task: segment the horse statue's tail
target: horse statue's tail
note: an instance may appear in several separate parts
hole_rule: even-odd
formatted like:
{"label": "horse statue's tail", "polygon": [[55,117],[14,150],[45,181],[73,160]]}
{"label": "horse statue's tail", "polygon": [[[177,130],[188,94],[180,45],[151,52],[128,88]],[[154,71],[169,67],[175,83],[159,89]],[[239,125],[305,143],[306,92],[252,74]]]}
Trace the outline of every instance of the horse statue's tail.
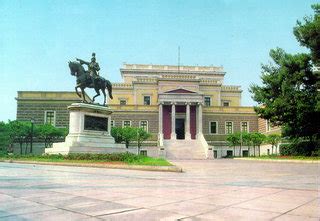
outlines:
{"label": "horse statue's tail", "polygon": [[105,80],[106,89],[108,90],[108,94],[111,100],[112,98],[113,100],[112,91],[112,85],[110,81],[109,80]]}

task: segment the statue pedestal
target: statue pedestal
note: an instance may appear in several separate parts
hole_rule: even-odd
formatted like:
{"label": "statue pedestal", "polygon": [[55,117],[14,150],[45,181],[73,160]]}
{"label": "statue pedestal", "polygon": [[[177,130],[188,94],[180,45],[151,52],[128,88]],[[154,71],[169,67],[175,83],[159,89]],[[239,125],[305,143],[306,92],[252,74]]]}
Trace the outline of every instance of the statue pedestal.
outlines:
{"label": "statue pedestal", "polygon": [[45,153],[50,154],[57,154],[80,153],[102,153],[125,152],[127,151],[124,144],[115,144],[114,138],[111,135],[111,117],[112,111],[107,107],[88,104],[80,103],[74,103],[68,107],[70,116],[69,125],[69,133],[66,138],[65,142],[59,143],[53,143],[53,148],[46,148]]}

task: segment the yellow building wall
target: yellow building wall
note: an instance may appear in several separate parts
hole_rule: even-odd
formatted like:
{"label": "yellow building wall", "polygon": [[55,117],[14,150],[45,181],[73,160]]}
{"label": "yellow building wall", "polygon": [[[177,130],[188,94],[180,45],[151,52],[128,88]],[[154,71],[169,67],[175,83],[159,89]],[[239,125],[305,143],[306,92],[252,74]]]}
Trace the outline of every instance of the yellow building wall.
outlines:
{"label": "yellow building wall", "polygon": [[207,86],[200,86],[200,93],[201,91],[204,95],[204,97],[210,97],[211,99],[211,106],[220,106],[220,92],[219,87]]}
{"label": "yellow building wall", "polygon": [[115,104],[120,104],[120,100],[123,99],[125,99],[127,102],[127,104],[134,104],[133,93],[134,92],[130,89],[131,90],[120,90],[114,89],[113,92],[113,99],[108,98],[108,104],[112,105]]}
{"label": "yellow building wall", "polygon": [[150,96],[151,98],[151,105],[157,105],[158,101],[158,92],[157,88],[151,89],[146,89],[140,88],[142,89],[136,89],[136,100],[138,105],[143,105],[144,103],[144,96]]}
{"label": "yellow building wall", "polygon": [[221,96],[221,105],[223,105],[222,101],[223,102],[224,101],[228,101],[231,103],[228,105],[233,106],[241,106],[240,103],[241,105],[241,100],[240,102],[241,98],[240,97],[228,96]]}

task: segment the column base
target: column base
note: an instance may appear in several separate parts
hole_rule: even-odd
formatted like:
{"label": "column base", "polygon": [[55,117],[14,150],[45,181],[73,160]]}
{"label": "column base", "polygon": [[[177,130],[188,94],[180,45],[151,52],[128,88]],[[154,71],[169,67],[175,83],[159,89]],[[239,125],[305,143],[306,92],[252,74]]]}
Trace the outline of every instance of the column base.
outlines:
{"label": "column base", "polygon": [[191,140],[191,134],[189,133],[185,133],[185,140]]}
{"label": "column base", "polygon": [[176,133],[171,133],[171,140],[176,140]]}
{"label": "column base", "polygon": [[163,146],[163,142],[164,136],[163,138],[163,133],[158,133],[158,142],[159,146]]}
{"label": "column base", "polygon": [[199,139],[204,136],[203,135],[202,133],[197,133],[196,135],[196,139]]}

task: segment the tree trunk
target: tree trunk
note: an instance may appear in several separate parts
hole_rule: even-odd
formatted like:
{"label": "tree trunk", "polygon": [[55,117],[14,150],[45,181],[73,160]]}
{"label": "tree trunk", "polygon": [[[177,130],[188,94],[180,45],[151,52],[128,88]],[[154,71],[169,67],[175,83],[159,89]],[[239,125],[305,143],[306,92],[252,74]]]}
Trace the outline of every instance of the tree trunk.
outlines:
{"label": "tree trunk", "polygon": [[242,149],[242,145],[240,145],[239,154],[240,158],[242,155],[241,153]]}
{"label": "tree trunk", "polygon": [[25,150],[25,155],[27,155],[28,145],[26,141]]}
{"label": "tree trunk", "polygon": [[273,148],[274,148],[272,144],[272,150],[271,155],[273,155]]}
{"label": "tree trunk", "polygon": [[235,151],[235,146],[233,146],[233,156],[234,158],[236,154]]}
{"label": "tree trunk", "polygon": [[254,150],[253,154],[254,158],[256,155],[256,149],[254,144],[253,149]]}
{"label": "tree trunk", "polygon": [[260,158],[260,144],[258,147],[259,156]]}
{"label": "tree trunk", "polygon": [[22,156],[23,152],[22,147],[22,142],[18,143],[20,144],[20,153]]}
{"label": "tree trunk", "polygon": [[248,146],[248,157],[250,157],[250,146]]}

